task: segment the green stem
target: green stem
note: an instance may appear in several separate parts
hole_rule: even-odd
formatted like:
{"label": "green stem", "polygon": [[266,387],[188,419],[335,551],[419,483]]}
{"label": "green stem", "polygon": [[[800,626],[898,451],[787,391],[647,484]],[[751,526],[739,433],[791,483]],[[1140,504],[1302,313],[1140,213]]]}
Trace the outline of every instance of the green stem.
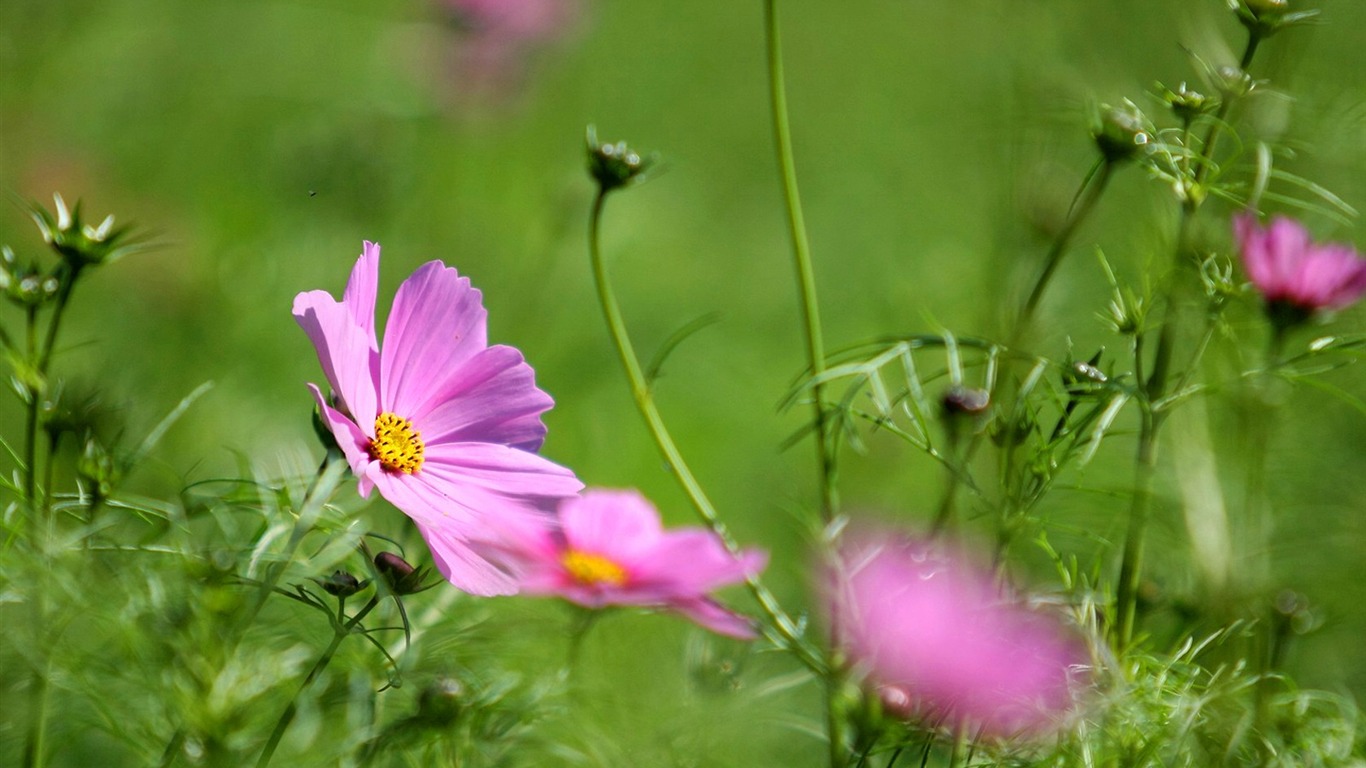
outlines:
{"label": "green stem", "polygon": [[379,596],[372,598],[362,610],[345,623],[337,622],[334,626],[334,636],[328,646],[310,670],[278,720],[256,764],[256,768],[265,768],[270,762],[281,740],[297,711],[299,698],[310,685],[327,667],[344,639],[351,634],[364,617],[379,604]]}
{"label": "green stem", "polygon": [[35,673],[31,695],[32,718],[24,752],[23,765],[27,768],[37,768],[46,764],[45,726],[48,714],[49,688],[49,670],[44,656],[44,670]]}
{"label": "green stem", "polygon": [[[799,294],[808,364],[812,377],[818,379],[826,369],[821,325],[813,267],[799,194],[785,92],[780,33],[776,0],[765,0],[766,48],[775,144],[782,180]],[[835,516],[838,507],[836,451],[830,421],[823,404],[823,384],[818,382],[812,388],[822,502],[822,519],[827,523]]]}
{"label": "green stem", "polygon": [[1091,212],[1105,189],[1114,169],[1114,163],[1103,157],[1098,160],[1084,179],[1065,221],[1054,240],[1045,258],[1044,268],[1036,280],[1019,317],[1015,334],[1017,339],[1022,337],[1030,324],[1039,303],[1066,251],[1072,237],[1079,226]]}
{"label": "green stem", "polygon": [[1116,646],[1121,649],[1129,647],[1136,622],[1138,588],[1140,583],[1144,553],[1145,531],[1150,511],[1153,478],[1156,465],[1157,425],[1153,415],[1144,410],[1135,467],[1134,494],[1129,513],[1128,527],[1122,558],[1117,595],[1117,617],[1115,627]]}
{"label": "green stem", "polygon": [[[821,503],[821,519],[828,526],[835,516],[839,505],[837,482],[837,453],[831,421],[824,407],[824,384],[819,381],[826,367],[815,279],[798,186],[787,104],[777,0],[765,0],[765,38],[774,141],[782,181],[809,368],[813,380],[812,395]],[[829,756],[830,766],[845,765],[845,731],[843,719],[837,711],[836,697],[842,684],[842,674],[819,658],[816,666],[828,667],[824,675]]]}
{"label": "green stem", "polygon": [[[718,515],[713,505],[691,471],[671,437],[654,403],[651,391],[631,342],[601,256],[599,231],[607,190],[600,189],[594,201],[589,224],[589,247],[593,273],[601,305],[611,338],[628,379],[633,398],[660,452],[703,522],[723,543],[733,555],[740,555],[740,547]],[[746,584],[763,611],[768,625],[803,663],[816,674],[826,675],[826,661],[804,641],[796,624],[782,609],[770,592],[753,573],[746,575]]]}
{"label": "green stem", "polygon": [[[36,455],[37,451],[37,429],[40,403],[38,390],[39,382],[31,380],[24,385],[28,395],[26,415],[24,454],[24,486],[29,515],[34,516],[36,525],[37,505],[36,493],[37,481]],[[29,306],[26,313],[26,325],[27,351],[26,360],[36,364],[38,355],[37,338],[37,307]],[[29,378],[36,378],[31,370]]]}
{"label": "green stem", "polygon": [[78,264],[60,276],[59,281],[59,290],[55,300],[54,310],[45,339],[38,365],[39,374],[46,375],[54,350],[60,324],[77,280],[82,272]]}
{"label": "green stem", "polygon": [[[1200,189],[1210,171],[1214,158],[1214,153],[1226,122],[1233,100],[1226,97],[1220,104],[1208,129],[1201,147],[1201,160],[1196,167],[1192,192],[1195,196],[1193,202],[1197,208],[1206,195]],[[1239,66],[1245,74],[1261,42],[1261,33],[1249,28],[1249,36]]]}
{"label": "green stem", "polygon": [[[1158,439],[1162,424],[1170,411],[1166,409],[1154,410],[1154,404],[1166,397],[1177,330],[1180,325],[1180,280],[1173,279],[1167,291],[1165,314],[1154,353],[1152,371],[1146,381],[1139,377],[1139,384],[1143,388],[1141,429],[1135,463],[1135,490],[1131,505],[1116,597],[1118,614],[1115,629],[1116,648],[1123,650],[1131,643],[1136,623],[1137,597],[1143,562],[1146,527],[1150,511],[1153,476],[1155,472]],[[1206,196],[1200,189],[1213,163],[1212,157],[1232,102],[1226,99],[1220,106],[1208,130],[1195,166],[1193,188],[1183,199],[1176,248],[1176,268],[1178,277],[1185,269],[1190,226]],[[1244,71],[1249,66],[1260,41],[1260,35],[1252,30],[1240,64]],[[1141,344],[1136,349],[1136,370],[1141,370]],[[1199,362],[1198,356],[1192,359],[1183,382]]]}

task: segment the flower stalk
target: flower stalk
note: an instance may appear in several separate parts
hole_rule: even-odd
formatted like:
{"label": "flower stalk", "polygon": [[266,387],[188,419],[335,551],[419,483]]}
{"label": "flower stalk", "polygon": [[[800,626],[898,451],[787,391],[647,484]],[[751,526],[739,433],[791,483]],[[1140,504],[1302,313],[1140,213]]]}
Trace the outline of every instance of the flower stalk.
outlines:
{"label": "flower stalk", "polygon": [[1081,224],[1090,214],[1103,193],[1112,175],[1116,161],[1108,156],[1101,156],[1084,179],[1069,209],[1068,216],[1055,237],[1045,258],[1043,268],[1036,280],[1026,300],[1017,323],[1015,334],[1017,339],[1023,336],[1032,322],[1034,314],[1057,268],[1066,252],[1072,237]]}
{"label": "flower stalk", "polygon": [[[607,273],[600,246],[600,225],[607,196],[613,187],[601,182],[589,218],[589,248],[591,264],[600,304],[610,335],[627,378],[633,399],[656,445],[705,526],[721,540],[732,556],[741,557],[743,551],[719,515],[674,442],[654,402],[651,390],[635,352]],[[814,673],[824,676],[829,668],[826,661],[802,636],[798,625],[781,607],[773,595],[754,573],[746,573],[745,584],[760,606],[768,632]]]}
{"label": "flower stalk", "polygon": [[804,336],[807,349],[808,367],[815,382],[812,392],[818,460],[818,480],[820,484],[822,521],[828,524],[838,511],[836,448],[830,420],[825,410],[823,396],[824,385],[819,380],[826,368],[823,337],[813,268],[797,180],[786,98],[777,0],[765,0],[766,52],[775,145],[782,181],[800,303]]}
{"label": "flower stalk", "polygon": [[[1143,348],[1141,334],[1135,342],[1135,373],[1143,394],[1139,400],[1142,411],[1139,439],[1135,459],[1135,488],[1130,510],[1116,594],[1116,618],[1114,626],[1114,640],[1117,648],[1124,649],[1132,642],[1136,621],[1138,594],[1144,558],[1144,542],[1150,510],[1153,478],[1155,474],[1159,434],[1170,409],[1154,407],[1168,394],[1170,374],[1181,310],[1179,304],[1180,282],[1172,279],[1168,283],[1164,316],[1153,358],[1152,371],[1145,379],[1143,373]],[[1192,182],[1182,200],[1175,253],[1178,276],[1186,271],[1185,258],[1190,251],[1189,242],[1191,224],[1207,195],[1203,186],[1214,161],[1214,151],[1233,101],[1232,94],[1226,94],[1214,116],[1194,163]],[[1255,28],[1249,27],[1249,38],[1240,62],[1240,69],[1244,74],[1254,56],[1263,35]],[[1190,366],[1198,365],[1199,359],[1191,359]]]}

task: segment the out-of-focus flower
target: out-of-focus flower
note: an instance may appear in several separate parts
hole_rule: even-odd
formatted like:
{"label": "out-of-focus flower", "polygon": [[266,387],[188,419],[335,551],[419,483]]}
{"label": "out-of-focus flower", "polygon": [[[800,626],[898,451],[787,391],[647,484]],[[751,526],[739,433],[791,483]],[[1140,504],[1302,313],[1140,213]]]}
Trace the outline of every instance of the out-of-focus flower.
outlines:
{"label": "out-of-focus flower", "polygon": [[747,549],[736,558],[715,535],[698,527],[664,531],[656,508],[636,491],[592,489],[560,505],[560,530],[548,530],[530,543],[525,552],[521,586],[524,593],[556,596],[595,610],[609,606],[637,606],[672,610],[714,632],[746,639],[756,636],[749,620],[724,608],[708,594],[715,589],[740,582],[766,565],[766,553]]}
{"label": "out-of-focus flower", "polygon": [[340,302],[323,290],[298,294],[292,312],[315,346],[335,401],[310,384],[323,418],[356,475],[362,497],[375,489],[417,523],[442,574],[457,587],[478,595],[515,593],[516,579],[499,551],[542,529],[558,501],[583,487],[570,471],[536,455],[546,431],[540,417],[554,402],[535,385],[534,372],[518,350],[504,345],[488,346],[482,295],[454,270],[437,261],[425,263],[399,287],[385,327],[382,347],[376,339],[375,313],[380,247],[367,241]]}
{"label": "out-of-focus flower", "polygon": [[560,39],[571,30],[582,11],[582,0],[440,0],[441,5],[457,32],[455,73],[462,91],[495,91],[506,87],[520,77],[527,58],[535,49]]}
{"label": "out-of-focus flower", "polygon": [[827,574],[825,596],[836,641],[891,711],[903,716],[918,716],[931,723],[965,727],[991,737],[1042,732],[1060,721],[1073,702],[1075,681],[1087,657],[1082,643],[1064,631],[1059,622],[1002,595],[989,574],[932,542],[922,542],[886,533],[850,535]]}
{"label": "out-of-focus flower", "polygon": [[1243,264],[1251,280],[1266,301],[1268,313],[1274,322],[1283,327],[1302,321],[1320,310],[1340,309],[1357,301],[1366,293],[1366,261],[1351,246],[1344,244],[1315,244],[1302,224],[1285,217],[1276,216],[1266,228],[1261,227],[1253,215],[1243,214],[1235,217],[1233,225]]}

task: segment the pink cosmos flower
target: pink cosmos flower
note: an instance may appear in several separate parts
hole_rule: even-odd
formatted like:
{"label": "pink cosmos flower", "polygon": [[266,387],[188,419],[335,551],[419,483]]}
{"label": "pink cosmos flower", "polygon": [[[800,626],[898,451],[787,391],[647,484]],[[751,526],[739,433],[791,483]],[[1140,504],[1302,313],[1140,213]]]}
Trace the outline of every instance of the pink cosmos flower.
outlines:
{"label": "pink cosmos flower", "polygon": [[593,489],[560,504],[560,528],[535,539],[525,551],[521,587],[525,593],[556,596],[593,609],[616,605],[665,608],[679,613],[707,629],[725,635],[746,639],[757,636],[748,620],[727,610],[707,594],[715,589],[740,582],[766,565],[766,553],[749,549],[736,558],[715,535],[698,527],[663,531],[657,509],[636,491]]}
{"label": "pink cosmos flower", "polygon": [[1253,214],[1242,214],[1234,218],[1234,229],[1246,271],[1273,311],[1279,304],[1297,310],[1303,319],[1317,310],[1342,308],[1355,302],[1366,292],[1366,261],[1350,246],[1343,244],[1314,244],[1303,225],[1286,217],[1275,217],[1265,229],[1259,226]]}
{"label": "pink cosmos flower", "polygon": [[455,76],[464,90],[499,91],[519,79],[529,54],[538,47],[557,40],[571,31],[582,11],[582,0],[439,0],[460,34],[456,47]]}
{"label": "pink cosmos flower", "polygon": [[583,486],[570,471],[536,455],[546,431],[540,417],[554,402],[535,386],[534,373],[515,348],[488,345],[481,293],[439,260],[425,263],[398,288],[380,346],[376,338],[375,313],[380,247],[366,241],[340,302],[323,290],[298,294],[292,312],[313,343],[336,402],[329,401],[316,385],[309,384],[324,418],[357,478],[360,495],[368,497],[373,488],[416,522],[440,570],[453,585],[478,595],[515,593],[516,578],[500,553],[514,543],[541,530],[558,500],[574,494]]}
{"label": "pink cosmos flower", "polygon": [[904,716],[918,715],[933,723],[963,724],[986,735],[999,736],[1044,731],[1072,704],[1073,680],[1087,657],[1081,642],[1065,633],[1056,621],[1001,596],[989,574],[931,544],[884,534],[849,538],[829,572],[826,593],[834,637],[894,712]]}

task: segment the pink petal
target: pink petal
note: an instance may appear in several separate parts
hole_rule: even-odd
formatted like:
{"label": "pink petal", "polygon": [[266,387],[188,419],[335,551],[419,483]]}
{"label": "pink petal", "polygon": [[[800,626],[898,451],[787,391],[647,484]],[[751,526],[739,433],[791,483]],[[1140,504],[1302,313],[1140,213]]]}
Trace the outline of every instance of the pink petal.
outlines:
{"label": "pink petal", "polygon": [[452,378],[459,378],[463,364],[486,347],[486,316],[480,292],[472,287],[468,279],[459,277],[455,269],[446,267],[441,262],[433,261],[422,266],[400,286],[385,328],[380,363],[380,399],[386,409],[406,418],[432,409]]}
{"label": "pink petal", "polygon": [[1308,232],[1300,223],[1286,217],[1276,216],[1265,232],[1265,244],[1268,274],[1263,292],[1268,298],[1281,298],[1292,293],[1296,285],[1302,260],[1311,247],[1312,243]]}
{"label": "pink petal", "polygon": [[990,574],[934,545],[882,537],[851,541],[843,548],[841,569],[832,574],[833,625],[840,643],[879,688],[898,692],[900,709],[942,719],[971,720],[992,735],[1044,729],[1071,705],[1074,673],[1088,656],[1079,640],[1066,633],[1057,621],[999,595]]}
{"label": "pink petal", "polygon": [[1235,236],[1239,242],[1239,249],[1245,269],[1253,283],[1264,293],[1272,278],[1264,233],[1258,224],[1255,215],[1249,213],[1234,217]]}
{"label": "pink petal", "polygon": [[318,404],[323,421],[327,424],[358,480],[358,494],[367,499],[374,485],[366,474],[371,464],[375,464],[369,453],[370,438],[351,420],[330,406],[316,385],[307,384]]}
{"label": "pink petal", "polygon": [[455,538],[493,542],[514,550],[541,533],[552,518],[551,512],[561,498],[573,495],[583,486],[570,471],[536,455],[500,446],[480,444],[448,444],[428,448],[421,470],[408,475],[373,469],[369,473],[383,496],[414,520],[429,527],[436,526]]}
{"label": "pink petal", "polygon": [[293,308],[294,317],[314,344],[320,364],[331,387],[346,408],[363,428],[373,429],[373,422],[376,415],[376,399],[375,354],[365,330],[345,305],[336,301],[324,291],[311,291],[296,295]]}
{"label": "pink petal", "polygon": [[584,487],[572,471],[538,455],[500,445],[481,443],[443,443],[427,447],[423,466],[419,473],[430,477],[432,483],[462,490],[482,489],[501,498],[513,500],[534,499],[556,505],[563,499],[576,494]]}
{"label": "pink petal", "polygon": [[378,351],[375,329],[375,309],[379,275],[380,245],[366,240],[363,245],[363,251],[353,268],[344,293],[343,302],[348,308],[356,321],[368,335],[371,349]]}
{"label": "pink petal", "polygon": [[698,596],[723,586],[743,582],[747,575],[761,571],[767,561],[767,554],[756,550],[745,551],[739,560],[729,552],[713,533],[699,529],[666,532],[660,541],[642,558],[633,564],[633,575],[641,587],[657,586],[671,590],[673,594]]}
{"label": "pink petal", "polygon": [[427,544],[437,568],[449,582],[461,590],[474,595],[486,596],[515,594],[518,590],[518,576],[500,548],[485,542],[471,541],[462,538],[451,530],[439,525],[429,526],[418,523],[418,528]]}
{"label": "pink petal", "polygon": [[729,610],[710,598],[702,598],[672,603],[669,607],[704,628],[719,634],[746,640],[750,640],[757,637],[752,620]]}
{"label": "pink petal", "polygon": [[427,444],[447,442],[474,442],[500,444],[527,451],[537,451],[541,446],[547,431],[539,415],[553,406],[553,400],[535,386],[534,372],[515,348],[499,345],[478,352],[445,381],[443,390],[431,394],[429,411],[412,413],[412,420]]}
{"label": "pink petal", "polygon": [[562,503],[559,513],[567,544],[570,548],[605,556],[624,566],[631,566],[659,542],[662,530],[658,512],[652,504],[636,491],[625,490],[593,489]]}

